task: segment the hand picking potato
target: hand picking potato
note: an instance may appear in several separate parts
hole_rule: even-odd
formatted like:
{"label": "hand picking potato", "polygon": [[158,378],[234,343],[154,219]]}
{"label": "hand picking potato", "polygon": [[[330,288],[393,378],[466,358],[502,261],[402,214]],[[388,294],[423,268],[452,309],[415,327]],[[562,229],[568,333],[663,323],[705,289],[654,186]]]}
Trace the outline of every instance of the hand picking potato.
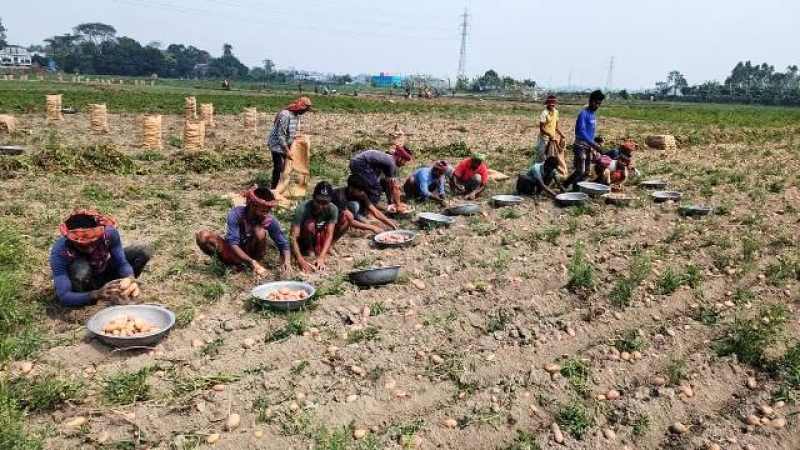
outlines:
{"label": "hand picking potato", "polygon": [[131,337],[150,333],[158,331],[159,327],[149,324],[134,316],[128,316],[113,320],[101,328],[101,331],[107,335],[121,337]]}
{"label": "hand picking potato", "polygon": [[305,299],[308,297],[308,293],[304,289],[296,290],[291,290],[287,288],[283,288],[272,292],[268,295],[268,299],[274,301],[296,301]]}
{"label": "hand picking potato", "polygon": [[129,278],[125,278],[119,281],[120,296],[126,298],[135,298],[139,296],[141,292],[140,288],[137,282],[134,281]]}

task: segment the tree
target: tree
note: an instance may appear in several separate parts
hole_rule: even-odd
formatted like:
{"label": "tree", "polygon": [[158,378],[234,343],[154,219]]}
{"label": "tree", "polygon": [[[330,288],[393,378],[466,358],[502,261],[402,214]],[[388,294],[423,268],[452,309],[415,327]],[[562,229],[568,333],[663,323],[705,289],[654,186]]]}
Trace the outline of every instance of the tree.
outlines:
{"label": "tree", "polygon": [[98,45],[104,42],[115,38],[116,34],[116,30],[113,26],[98,22],[96,23],[84,23],[77,26],[73,29],[74,33],[82,38],[91,42],[96,45]]}
{"label": "tree", "polygon": [[2,18],[0,18],[0,48],[4,48],[7,44],[7,40],[6,29],[3,25],[2,22]]}
{"label": "tree", "polygon": [[672,70],[668,75],[667,79],[667,83],[673,91],[673,95],[677,95],[677,92],[680,91],[684,94],[684,89],[689,86],[687,81],[685,77],[677,70]]}
{"label": "tree", "polygon": [[250,71],[248,67],[241,63],[233,54],[232,46],[226,43],[223,47],[223,57],[212,60],[209,65],[209,72],[212,77],[218,77],[228,79],[246,79],[248,76]]}

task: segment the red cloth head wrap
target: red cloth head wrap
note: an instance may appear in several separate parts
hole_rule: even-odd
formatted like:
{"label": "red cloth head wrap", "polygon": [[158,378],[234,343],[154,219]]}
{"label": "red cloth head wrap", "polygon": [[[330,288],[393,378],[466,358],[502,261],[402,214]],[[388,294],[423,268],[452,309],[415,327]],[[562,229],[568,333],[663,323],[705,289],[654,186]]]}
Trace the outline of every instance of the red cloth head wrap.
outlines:
{"label": "red cloth head wrap", "polygon": [[[60,233],[70,241],[82,245],[92,244],[104,235],[106,226],[115,226],[116,222],[109,217],[102,215],[94,209],[76,209],[60,224]],[[76,216],[88,216],[94,218],[96,223],[96,227],[86,228],[68,229],[67,225],[67,221]]]}

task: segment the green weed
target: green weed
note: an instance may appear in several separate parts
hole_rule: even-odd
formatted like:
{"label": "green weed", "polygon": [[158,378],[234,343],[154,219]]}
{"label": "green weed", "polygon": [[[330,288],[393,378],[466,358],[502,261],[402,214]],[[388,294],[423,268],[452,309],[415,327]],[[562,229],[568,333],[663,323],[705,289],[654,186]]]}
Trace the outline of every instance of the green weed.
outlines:
{"label": "green weed", "polygon": [[541,448],[538,443],[537,438],[535,434],[526,432],[521,430],[517,430],[517,436],[514,442],[503,448],[503,450],[540,450]]}
{"label": "green weed", "polygon": [[492,333],[504,330],[508,322],[512,319],[512,315],[506,309],[500,308],[497,312],[490,317],[487,323],[486,328],[486,333]]}
{"label": "green weed", "polygon": [[747,317],[739,314],[728,328],[725,339],[716,346],[717,355],[724,356],[736,354],[740,362],[758,367],[765,363],[765,353],[768,347],[775,343],[781,335],[787,319],[787,311],[783,304],[762,309],[757,316]]}
{"label": "green weed", "polygon": [[44,377],[35,379],[23,378],[14,381],[11,386],[20,406],[29,411],[39,412],[53,410],[81,397],[84,391],[83,383],[77,380],[57,377],[53,375],[49,375]]}
{"label": "green weed", "polygon": [[559,373],[566,378],[573,389],[581,395],[584,396],[588,395],[589,391],[590,371],[589,367],[584,362],[574,359],[569,359],[561,367]]}
{"label": "green weed", "polygon": [[556,421],[562,430],[576,439],[582,440],[586,434],[595,424],[595,420],[589,414],[586,408],[582,405],[577,403],[566,405],[562,405],[556,413]]}
{"label": "green weed", "polygon": [[641,438],[647,435],[651,427],[651,419],[647,414],[643,413],[638,413],[632,420],[630,424],[632,428],[632,435],[637,438]]}
{"label": "green weed", "polygon": [[593,290],[595,286],[595,268],[585,256],[585,248],[583,244],[579,244],[576,248],[572,258],[568,266],[568,277],[567,288],[573,292],[585,290]]}
{"label": "green weed", "polygon": [[104,396],[107,402],[111,405],[120,406],[129,405],[139,401],[145,401],[150,399],[150,386],[147,381],[150,374],[150,368],[144,368],[134,372],[130,372],[124,371],[106,381],[104,392]]}
{"label": "green weed", "polygon": [[349,334],[349,340],[352,342],[357,343],[374,341],[380,339],[380,330],[375,327],[370,326],[365,328],[354,331]]}
{"label": "green weed", "polygon": [[611,341],[611,345],[621,352],[629,352],[640,351],[644,349],[646,345],[646,342],[644,338],[638,330],[631,330],[619,334]]}
{"label": "green weed", "polygon": [[221,337],[218,337],[207,343],[201,348],[201,354],[209,357],[213,359],[217,357],[221,352],[224,346],[225,339]]}
{"label": "green weed", "polygon": [[284,340],[292,336],[299,336],[308,329],[308,325],[306,316],[300,313],[291,313],[286,316],[286,322],[283,327],[277,329],[267,334],[266,338],[266,342],[275,342]]}

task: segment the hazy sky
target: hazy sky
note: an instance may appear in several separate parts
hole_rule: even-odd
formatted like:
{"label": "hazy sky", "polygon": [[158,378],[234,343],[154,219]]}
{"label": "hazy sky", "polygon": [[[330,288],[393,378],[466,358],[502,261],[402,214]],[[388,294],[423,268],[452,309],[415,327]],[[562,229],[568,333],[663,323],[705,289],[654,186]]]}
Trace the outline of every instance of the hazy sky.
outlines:
{"label": "hazy sky", "polygon": [[783,0],[668,0],[656,2],[643,0],[574,0],[563,2],[532,0],[405,0],[398,2],[351,0],[63,0],[4,0],[0,13],[11,42],[25,45],[39,43],[48,36],[69,32],[77,23],[98,21],[114,25],[119,33],[143,42],[188,43],[218,55],[224,42],[232,43],[235,53],[246,65],[258,65],[268,57],[279,67],[354,74],[384,71],[406,74],[427,73],[446,78],[457,76],[460,42],[459,17],[467,7],[470,14],[467,72],[470,77],[492,68],[504,75],[533,79],[546,86],[565,86],[571,74],[572,85],[605,86],[612,54],[615,59],[613,85],[617,88],[649,88],[673,69],[681,70],[691,84],[713,79],[722,81],[739,60],[767,61],[780,70],[800,61],[800,2]]}

